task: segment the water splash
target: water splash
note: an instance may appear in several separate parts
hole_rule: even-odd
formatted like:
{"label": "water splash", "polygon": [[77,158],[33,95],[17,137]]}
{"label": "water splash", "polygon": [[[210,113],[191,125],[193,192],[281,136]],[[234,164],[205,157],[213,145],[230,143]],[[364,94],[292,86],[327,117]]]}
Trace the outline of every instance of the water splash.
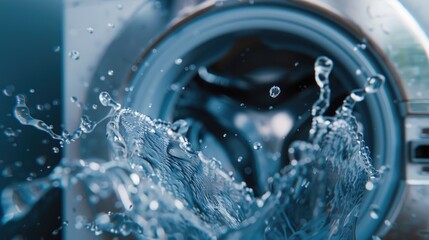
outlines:
{"label": "water splash", "polygon": [[60,141],[62,147],[64,143],[68,144],[80,138],[83,133],[91,133],[95,128],[98,124],[111,117],[117,110],[121,108],[121,105],[112,99],[108,93],[102,92],[100,95],[100,101],[103,105],[111,108],[111,110],[106,116],[101,119],[97,121],[91,121],[89,117],[85,115],[82,116],[80,120],[80,126],[70,134],[67,130],[63,130],[61,134],[58,134],[53,131],[53,127],[47,124],[42,120],[34,118],[31,114],[30,110],[26,103],[26,96],[22,94],[18,94],[16,97],[16,104],[14,110],[14,115],[17,120],[23,125],[29,125],[34,127],[49,134],[52,138]]}
{"label": "water splash", "polygon": [[[115,160],[128,163],[132,171],[138,174],[140,178],[156,185],[158,189],[168,192],[172,198],[171,202],[179,201],[194,217],[210,230],[208,233],[220,231],[224,228],[237,228],[242,221],[248,217],[253,201],[253,195],[251,190],[245,187],[245,183],[236,183],[222,170],[219,162],[206,157],[200,152],[193,150],[186,138],[182,135],[187,127],[182,120],[172,124],[159,120],[154,120],[137,112],[127,109],[120,109],[108,124],[108,137],[111,141]],[[183,225],[184,229],[174,231],[183,232],[189,227]],[[161,201],[158,197],[155,201]]]}
{"label": "water splash", "polygon": [[374,93],[382,86],[385,77],[378,75],[368,78],[363,88],[352,91],[332,117],[324,115],[330,104],[329,76],[334,64],[328,57],[319,57],[314,66],[316,82],[320,89],[319,98],[312,107],[312,123],[308,141],[297,141],[292,143],[288,152],[291,163],[268,180],[269,190],[259,198],[255,198],[251,189],[243,182],[235,182],[233,177],[224,171],[219,161],[208,158],[201,152],[195,151],[184,136],[189,127],[186,121],[181,120],[171,123],[151,118],[130,109],[124,109],[105,92],[100,93],[99,99],[103,106],[110,107],[111,111],[101,120],[94,122],[83,116],[79,128],[71,134],[65,131],[61,135],[55,134],[47,124],[31,116],[23,95],[18,95],[15,116],[23,125],[30,125],[48,133],[55,139],[67,144],[79,138],[82,133],[90,133],[101,121],[108,119],[107,136],[112,152],[110,161],[87,160],[64,161],[47,177],[19,185],[11,186],[3,191],[1,200],[4,212],[3,223],[23,217],[40,198],[53,187],[69,188],[78,184],[82,184],[90,205],[96,205],[110,198],[117,198],[118,212],[101,212],[93,219],[79,220],[81,225],[98,235],[107,232],[124,236],[132,235],[142,239],[151,238],[160,239],[169,238],[210,239],[219,237],[234,239],[240,238],[253,239],[305,239],[316,237],[331,239],[353,239],[361,202],[368,188],[374,189],[381,174],[372,166],[369,151],[358,128],[353,112],[355,104],[364,100],[366,95]]}
{"label": "water splash", "polygon": [[26,215],[31,209],[40,199],[44,195],[51,189],[55,186],[59,186],[59,183],[57,181],[50,178],[45,178],[41,179],[32,180],[31,182],[25,183],[22,188],[20,184],[8,187],[1,194],[1,201],[3,209],[3,215],[2,222],[3,224],[13,220],[19,219]]}
{"label": "water splash", "polygon": [[368,78],[364,88],[353,90],[336,112],[335,116],[331,117],[323,116],[329,105],[330,96],[329,77],[333,64],[331,60],[325,57],[319,57],[315,64],[315,78],[320,90],[319,98],[312,107],[312,115],[313,119],[309,141],[295,141],[288,150],[292,164],[282,170],[282,174],[275,176],[270,190],[279,197],[275,198],[276,212],[272,214],[271,221],[265,228],[267,238],[300,239],[308,239],[316,236],[329,239],[353,239],[360,205],[364,196],[368,182],[371,181],[373,188],[375,180],[379,178],[379,172],[372,166],[368,147],[364,143],[362,133],[358,132],[356,120],[352,113],[356,103],[364,100],[365,94],[374,93],[380,88],[384,81],[384,77],[380,75]]}

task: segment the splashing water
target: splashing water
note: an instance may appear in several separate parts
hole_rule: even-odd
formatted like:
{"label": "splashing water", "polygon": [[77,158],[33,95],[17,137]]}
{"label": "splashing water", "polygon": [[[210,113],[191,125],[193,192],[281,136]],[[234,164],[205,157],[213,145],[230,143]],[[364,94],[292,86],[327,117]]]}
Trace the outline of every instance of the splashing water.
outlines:
{"label": "splashing water", "polygon": [[369,151],[358,128],[353,112],[353,105],[364,100],[366,94],[375,93],[382,85],[385,77],[378,75],[369,78],[363,88],[355,90],[346,98],[332,118],[324,115],[330,103],[329,75],[334,63],[326,57],[319,57],[315,64],[315,78],[320,90],[319,98],[312,107],[312,124],[308,141],[296,141],[289,147],[290,164],[268,180],[269,190],[259,198],[255,198],[252,191],[244,182],[239,183],[223,170],[220,162],[206,157],[202,152],[195,151],[185,137],[188,127],[185,121],[179,120],[171,124],[160,120],[156,120],[130,109],[124,109],[105,92],[100,93],[100,103],[111,108],[110,114],[95,123],[83,115],[79,128],[72,133],[55,134],[46,123],[31,116],[23,95],[18,95],[15,116],[22,124],[33,126],[48,133],[55,139],[67,144],[79,138],[82,133],[90,133],[102,120],[109,119],[107,126],[107,138],[111,146],[112,156],[109,161],[83,160],[64,161],[47,177],[7,188],[2,192],[1,199],[4,214],[3,223],[23,217],[48,190],[56,187],[67,188],[77,184],[83,185],[90,204],[96,205],[107,199],[116,198],[121,207],[119,212],[99,212],[94,219],[79,220],[96,235],[107,232],[124,236],[132,234],[138,238],[176,238],[185,237],[191,239],[231,238],[262,239],[308,239],[316,236],[325,239],[353,239],[360,205],[369,182],[373,188],[380,177],[379,172],[372,166]]}
{"label": "splashing water", "polygon": [[264,226],[265,236],[270,239],[309,239],[317,236],[322,239],[353,239],[359,207],[364,195],[368,181],[375,183],[380,176],[377,170],[372,166],[369,151],[364,142],[362,133],[358,132],[356,120],[352,113],[355,103],[362,101],[367,93],[374,93],[380,88],[384,81],[384,77],[380,75],[370,77],[365,85],[365,90],[354,90],[337,110],[334,117],[323,116],[330,103],[329,75],[332,69],[333,64],[331,60],[325,57],[319,57],[315,64],[315,78],[320,90],[319,98],[312,107],[312,124],[309,141],[295,141],[289,148],[289,156],[291,160],[291,165],[285,168],[273,178],[271,185],[271,193],[275,196],[269,199],[268,221]]}
{"label": "splashing water", "polygon": [[14,115],[17,120],[23,125],[29,125],[34,127],[42,131],[46,132],[54,139],[59,140],[62,147],[64,143],[68,144],[80,138],[83,133],[91,133],[99,123],[112,116],[115,112],[121,108],[120,104],[112,100],[109,94],[104,92],[100,94],[100,101],[103,106],[107,106],[111,108],[111,111],[105,117],[100,120],[96,122],[90,120],[88,116],[85,115],[81,117],[80,127],[71,134],[68,131],[64,130],[61,135],[54,132],[51,127],[42,120],[36,119],[31,116],[30,111],[26,103],[26,99],[25,95],[19,94],[16,97],[16,105],[14,109]]}

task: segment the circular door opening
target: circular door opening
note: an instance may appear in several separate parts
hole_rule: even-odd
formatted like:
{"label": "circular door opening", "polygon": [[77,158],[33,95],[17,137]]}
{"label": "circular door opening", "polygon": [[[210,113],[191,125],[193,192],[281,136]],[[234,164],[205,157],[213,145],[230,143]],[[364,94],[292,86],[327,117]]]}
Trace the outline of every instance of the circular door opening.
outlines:
{"label": "circular door opening", "polygon": [[[267,186],[267,178],[289,163],[286,152],[291,142],[298,139],[307,139],[311,121],[310,108],[319,95],[314,79],[313,64],[317,56],[326,55],[334,61],[334,68],[331,78],[332,97],[329,112],[333,113],[352,89],[363,86],[366,78],[376,73],[383,73],[389,82],[378,94],[369,97],[356,107],[356,115],[365,135],[365,139],[371,150],[376,167],[387,165],[392,169],[386,174],[384,184],[378,191],[368,193],[362,208],[358,227],[365,230],[358,231],[359,237],[370,238],[388,209],[398,177],[398,159],[397,146],[400,139],[397,110],[393,103],[393,87],[389,81],[391,76],[370,46],[364,49],[357,47],[361,40],[338,24],[312,12],[291,6],[273,6],[261,4],[257,6],[239,6],[219,8],[191,16],[167,33],[145,54],[131,84],[134,89],[127,97],[127,105],[150,116],[169,120],[186,119],[190,124],[188,137],[195,148],[204,152],[207,156],[216,158],[222,162],[225,169],[234,172],[237,179],[245,181],[258,195],[263,194]],[[374,220],[366,213],[374,205],[380,206],[379,210],[380,220]],[[276,98],[271,97],[269,92],[272,86],[277,86],[282,90]]]}

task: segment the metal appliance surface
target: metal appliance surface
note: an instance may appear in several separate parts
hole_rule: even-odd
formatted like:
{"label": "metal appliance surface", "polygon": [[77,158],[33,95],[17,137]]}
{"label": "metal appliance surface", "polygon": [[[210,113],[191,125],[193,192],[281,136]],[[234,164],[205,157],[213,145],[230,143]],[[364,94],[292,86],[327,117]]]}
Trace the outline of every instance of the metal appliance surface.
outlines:
{"label": "metal appliance surface", "polygon": [[[365,137],[372,150],[375,166],[386,166],[387,172],[382,186],[367,195],[357,230],[357,239],[367,239],[376,236],[386,239],[421,239],[429,236],[429,208],[427,199],[429,190],[429,44],[426,30],[429,25],[429,19],[424,12],[429,6],[426,1],[377,1],[293,0],[167,1],[153,1],[133,0],[126,1],[68,0],[65,5],[64,52],[79,51],[79,61],[65,55],[64,91],[67,104],[64,116],[68,130],[78,126],[82,108],[78,108],[68,100],[75,97],[89,106],[98,102],[98,91],[108,91],[125,105],[152,116],[172,120],[183,118],[192,123],[188,136],[195,147],[205,148],[198,142],[202,138],[209,148],[203,151],[208,155],[224,160],[223,165],[252,186],[257,194],[263,192],[266,178],[288,163],[285,151],[292,140],[305,137],[309,126],[309,108],[315,99],[317,89],[313,81],[312,63],[317,56],[326,55],[334,60],[333,84],[333,105],[337,106],[351,89],[362,86],[366,78],[375,73],[385,74],[387,81],[381,92],[368,98],[357,110],[357,117],[364,129]],[[103,128],[78,143],[67,147],[65,157],[72,159],[89,158],[108,158],[107,146],[99,140],[104,136]],[[88,206],[78,206],[71,199],[80,189],[71,189],[65,193],[65,214],[70,219],[83,212],[91,212]],[[282,87],[282,95],[274,100],[268,96],[268,90],[273,84]],[[66,229],[66,235],[70,238],[91,233]],[[263,151],[252,151],[253,142],[263,142]],[[95,118],[103,111],[86,111]],[[235,161],[240,155],[248,160],[240,164]],[[370,216],[370,211],[377,211],[377,219]]]}

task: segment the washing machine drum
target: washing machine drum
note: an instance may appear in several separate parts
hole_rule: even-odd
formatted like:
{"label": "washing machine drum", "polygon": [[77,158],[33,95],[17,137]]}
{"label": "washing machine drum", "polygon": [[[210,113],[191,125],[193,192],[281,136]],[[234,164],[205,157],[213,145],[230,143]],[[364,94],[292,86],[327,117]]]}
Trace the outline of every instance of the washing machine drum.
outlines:
{"label": "washing machine drum", "polygon": [[[399,99],[394,73],[383,61],[383,55],[364,33],[337,16],[321,9],[285,1],[219,2],[198,7],[170,23],[169,27],[148,46],[130,72],[124,93],[125,105],[152,117],[170,120],[185,119],[189,124],[188,138],[195,148],[221,161],[225,170],[234,172],[236,180],[244,180],[258,197],[267,190],[267,179],[291,162],[286,151],[292,142],[299,139],[307,139],[311,123],[311,107],[318,97],[319,89],[314,79],[314,61],[319,56],[328,56],[334,63],[330,86],[332,91],[331,106],[326,113],[332,115],[352,90],[363,86],[367,78],[375,73],[383,74],[386,78],[386,84],[378,93],[367,97],[364,102],[357,105],[355,114],[371,152],[375,167],[388,166],[384,179],[377,191],[368,192],[362,205],[356,233],[359,239],[369,239],[383,223],[395,193],[399,177],[399,157],[402,153],[401,145],[402,133],[401,122],[395,99]],[[369,213],[376,205],[379,218],[373,219]],[[274,85],[278,87],[280,94],[274,93],[269,92]]]}

